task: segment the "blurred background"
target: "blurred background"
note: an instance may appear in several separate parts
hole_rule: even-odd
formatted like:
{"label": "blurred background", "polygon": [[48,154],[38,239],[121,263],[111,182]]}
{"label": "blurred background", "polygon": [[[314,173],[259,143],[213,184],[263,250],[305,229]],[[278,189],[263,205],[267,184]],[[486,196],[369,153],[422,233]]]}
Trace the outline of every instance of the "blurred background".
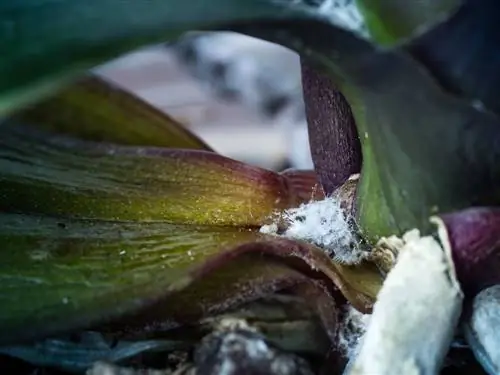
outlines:
{"label": "blurred background", "polygon": [[227,32],[215,32],[205,33],[191,32],[173,44],[150,46],[126,55],[97,68],[96,72],[129,90],[154,106],[166,112],[192,130],[220,153],[235,159],[273,170],[280,170],[290,167],[304,169],[312,169],[302,93],[299,58],[297,54],[281,46],[239,34]]}

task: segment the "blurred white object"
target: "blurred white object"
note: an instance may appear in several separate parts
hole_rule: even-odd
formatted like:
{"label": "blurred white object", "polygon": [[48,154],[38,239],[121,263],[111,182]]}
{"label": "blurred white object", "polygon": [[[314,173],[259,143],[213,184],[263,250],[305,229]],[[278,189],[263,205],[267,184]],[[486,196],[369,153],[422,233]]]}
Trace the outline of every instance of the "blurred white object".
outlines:
{"label": "blurred white object", "polygon": [[313,169],[309,146],[302,91],[299,55],[284,47],[254,38],[231,32],[188,33],[176,46],[178,54],[190,72],[208,87],[221,97],[238,102],[258,112],[262,118],[274,118],[274,126],[280,128],[285,140],[288,161],[292,167],[302,169]]}
{"label": "blurred white object", "polygon": [[209,32],[188,34],[176,46],[179,55],[191,73],[203,83],[220,95],[229,97],[234,96],[245,104],[260,112],[267,112],[271,115],[275,114],[273,106],[277,106],[281,109],[288,105],[302,106],[302,93],[300,75],[300,63],[299,56],[287,48],[251,37],[231,32]]}
{"label": "blurred white object", "polygon": [[119,58],[99,67],[95,71],[123,87],[182,122],[223,155],[252,164],[271,169],[280,169],[286,166],[303,169],[311,169],[312,165],[307,134],[300,74],[299,56],[284,47],[235,33],[223,32],[217,33],[191,33],[174,46],[157,45],[144,48]]}
{"label": "blurred white object", "polygon": [[285,132],[289,139],[287,143],[287,153],[291,166],[298,169],[313,169],[313,165],[309,143],[307,124],[305,120],[303,122],[297,123],[285,128]]}

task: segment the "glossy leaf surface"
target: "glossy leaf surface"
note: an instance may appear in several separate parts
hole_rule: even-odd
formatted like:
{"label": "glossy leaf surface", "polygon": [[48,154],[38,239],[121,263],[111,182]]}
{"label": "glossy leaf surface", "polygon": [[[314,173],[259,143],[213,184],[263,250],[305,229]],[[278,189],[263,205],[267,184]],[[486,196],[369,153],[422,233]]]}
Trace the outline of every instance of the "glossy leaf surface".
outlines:
{"label": "glossy leaf surface", "polygon": [[[210,150],[210,147],[176,121],[163,112],[155,108],[114,84],[98,76],[88,76],[59,91],[50,97],[13,114],[13,120],[26,124],[34,124],[37,128],[71,136],[79,139],[128,145]],[[169,95],[176,95],[172,91]]]}

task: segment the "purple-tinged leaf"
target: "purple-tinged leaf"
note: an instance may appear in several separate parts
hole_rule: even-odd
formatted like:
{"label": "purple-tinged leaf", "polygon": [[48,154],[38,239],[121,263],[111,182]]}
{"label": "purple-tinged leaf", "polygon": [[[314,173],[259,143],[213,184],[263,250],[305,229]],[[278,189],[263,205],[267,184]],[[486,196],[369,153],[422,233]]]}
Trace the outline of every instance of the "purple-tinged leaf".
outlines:
{"label": "purple-tinged leaf", "polygon": [[289,184],[291,191],[295,192],[296,195],[305,202],[313,200],[319,200],[324,198],[325,196],[323,189],[318,179],[317,173],[314,171],[289,169],[279,173],[286,178]]}
{"label": "purple-tinged leaf", "polygon": [[310,277],[317,278],[324,281],[330,285],[334,285],[355,308],[363,312],[369,312],[383,281],[380,272],[372,263],[364,263],[354,266],[341,265],[333,262],[325,252],[317,247],[300,241],[296,241],[284,238],[274,238],[270,241],[262,242],[258,241],[241,245],[229,252],[220,254],[220,258],[216,258],[204,265],[203,271],[216,267],[223,260],[227,261],[245,253],[257,251],[274,257],[278,257],[291,266],[305,273]]}
{"label": "purple-tinged leaf", "polygon": [[308,280],[308,281],[298,285],[293,288],[293,293],[298,296],[302,297],[303,300],[308,302],[309,306],[315,311],[332,343],[335,343],[337,338],[339,314],[339,309],[342,305],[338,298],[336,299],[336,295],[333,295],[324,282],[317,280]]}
{"label": "purple-tinged leaf", "polygon": [[335,87],[329,78],[302,62],[302,81],[306,106],[306,113],[308,124],[311,152],[315,168],[326,194],[330,195],[352,175],[360,172],[362,160],[361,147],[352,113],[347,101]]}
{"label": "purple-tinged leaf", "polygon": [[474,295],[482,289],[492,285],[500,283],[500,207],[479,207],[440,215],[446,228],[448,238],[458,278],[465,293]]}
{"label": "purple-tinged leaf", "polygon": [[315,180],[309,177],[291,180],[274,172],[250,166],[208,151],[124,146],[88,142],[66,138],[54,137],[25,128],[0,124],[0,208],[6,211],[96,219],[117,220],[161,221],[188,224],[259,226],[265,223],[275,211],[295,206],[311,197]]}

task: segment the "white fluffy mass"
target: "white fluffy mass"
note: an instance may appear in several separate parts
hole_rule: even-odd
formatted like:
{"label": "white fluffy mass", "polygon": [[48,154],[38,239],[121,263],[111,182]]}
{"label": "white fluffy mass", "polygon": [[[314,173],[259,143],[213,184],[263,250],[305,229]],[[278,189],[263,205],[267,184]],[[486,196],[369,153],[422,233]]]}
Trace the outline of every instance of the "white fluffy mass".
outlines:
{"label": "white fluffy mass", "polygon": [[362,314],[350,305],[349,305],[344,313],[344,317],[340,324],[337,344],[340,351],[345,357],[350,359],[354,357],[357,352],[357,348],[361,339],[365,332],[369,323],[370,315],[368,314]]}
{"label": "white fluffy mass", "polygon": [[[325,250],[329,256],[339,263],[352,264],[359,263],[365,254],[361,249],[357,241],[353,230],[347,220],[338,200],[335,198],[330,197],[319,201],[313,201],[302,205],[297,208],[287,210],[281,215],[287,224],[287,230],[280,235],[289,238],[302,240],[316,245]],[[261,233],[276,234],[278,226],[274,224],[262,226]]]}

